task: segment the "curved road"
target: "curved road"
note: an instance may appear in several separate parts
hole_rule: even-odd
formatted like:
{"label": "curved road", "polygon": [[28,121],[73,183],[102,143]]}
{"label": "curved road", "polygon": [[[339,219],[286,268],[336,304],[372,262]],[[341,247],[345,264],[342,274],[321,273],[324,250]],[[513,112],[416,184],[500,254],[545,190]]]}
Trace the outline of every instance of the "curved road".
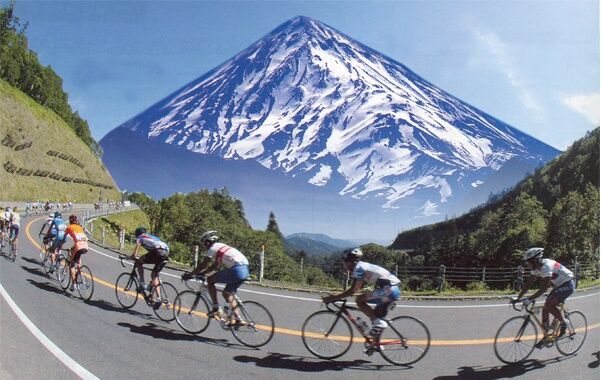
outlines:
{"label": "curved road", "polygon": [[[356,343],[349,352],[334,362],[314,358],[304,347],[299,336],[300,327],[307,316],[320,308],[318,296],[244,285],[242,299],[254,299],[269,307],[279,330],[269,344],[259,349],[250,349],[240,345],[231,335],[214,323],[200,336],[193,336],[181,331],[175,322],[161,322],[142,301],[129,311],[122,309],[117,303],[112,285],[118,274],[124,271],[113,254],[96,246],[83,259],[95,274],[96,286],[92,300],[86,304],[74,294],[62,291],[54,277],[49,277],[41,271],[35,233],[39,231],[41,220],[28,218],[23,223],[19,258],[13,263],[0,257],[0,379],[38,378],[42,377],[68,379],[76,377],[109,379],[124,378],[218,378],[227,374],[233,378],[290,379],[323,377],[332,378],[363,378],[367,377],[425,379],[496,379],[500,378],[599,379],[599,291],[576,294],[569,302],[570,308],[582,310],[588,318],[589,330],[586,342],[576,356],[563,357],[555,348],[536,350],[524,365],[503,367],[493,353],[492,339],[503,320],[518,314],[504,302],[486,301],[477,302],[403,301],[390,315],[408,314],[419,318],[429,327],[432,337],[432,346],[424,359],[410,367],[392,367],[377,354],[369,357],[362,353],[362,345]],[[180,288],[179,273],[166,269],[163,278]],[[27,318],[29,328],[23,323]]]}

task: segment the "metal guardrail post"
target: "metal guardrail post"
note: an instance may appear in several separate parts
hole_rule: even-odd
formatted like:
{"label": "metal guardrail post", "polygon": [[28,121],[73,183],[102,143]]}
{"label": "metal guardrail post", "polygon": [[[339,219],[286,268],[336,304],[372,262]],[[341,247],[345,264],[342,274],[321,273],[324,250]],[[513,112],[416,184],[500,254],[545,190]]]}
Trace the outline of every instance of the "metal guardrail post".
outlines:
{"label": "metal guardrail post", "polygon": [[441,293],[443,289],[446,273],[446,268],[444,265],[440,265],[440,266],[436,280],[437,289],[438,293]]}
{"label": "metal guardrail post", "polygon": [[574,274],[575,288],[579,287],[578,286],[579,281],[580,277],[580,263],[575,258],[574,269]]}
{"label": "metal guardrail post", "polygon": [[485,282],[486,280],[486,267],[483,267],[482,272],[482,282]]}
{"label": "metal guardrail post", "polygon": [[259,282],[261,282],[263,281],[264,271],[264,262],[265,246],[261,244],[260,261]]}
{"label": "metal guardrail post", "polygon": [[125,238],[125,229],[120,229],[119,234],[119,249],[121,252],[124,248]]}
{"label": "metal guardrail post", "polygon": [[194,247],[194,267],[195,269],[198,265],[199,247],[200,246],[196,245]]}
{"label": "metal guardrail post", "polygon": [[102,225],[101,232],[101,242],[104,246],[105,244],[106,230],[104,225],[103,227]]}
{"label": "metal guardrail post", "polygon": [[517,291],[521,291],[523,286],[523,282],[524,270],[522,266],[519,266],[517,270],[517,275],[516,280],[514,286],[514,290]]}

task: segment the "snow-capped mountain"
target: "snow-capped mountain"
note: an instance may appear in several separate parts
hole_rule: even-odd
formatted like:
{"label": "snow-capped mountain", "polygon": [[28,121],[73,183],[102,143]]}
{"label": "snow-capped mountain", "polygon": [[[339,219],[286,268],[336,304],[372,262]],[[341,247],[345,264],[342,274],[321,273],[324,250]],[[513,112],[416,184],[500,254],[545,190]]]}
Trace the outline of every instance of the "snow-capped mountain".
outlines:
{"label": "snow-capped mountain", "polygon": [[383,208],[396,208],[404,198],[420,195],[420,214],[431,215],[444,202],[463,197],[512,159],[520,159],[535,167],[557,156],[558,151],[448,94],[420,77],[398,62],[311,18],[297,17],[285,23],[228,61],[179,90],[119,127],[151,140],[205,155],[217,156],[227,160],[252,160],[267,168],[353,198],[377,200]]}

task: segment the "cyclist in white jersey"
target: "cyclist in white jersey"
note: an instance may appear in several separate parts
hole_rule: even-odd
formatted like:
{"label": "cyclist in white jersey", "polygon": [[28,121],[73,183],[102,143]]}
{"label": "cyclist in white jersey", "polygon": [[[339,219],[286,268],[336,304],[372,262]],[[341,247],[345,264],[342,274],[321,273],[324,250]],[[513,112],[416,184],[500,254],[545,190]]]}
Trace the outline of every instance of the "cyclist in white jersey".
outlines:
{"label": "cyclist in white jersey", "polygon": [[3,247],[4,243],[4,240],[7,233],[9,232],[10,228],[10,216],[11,212],[9,207],[6,207],[5,211],[0,211],[0,241]]}
{"label": "cyclist in white jersey", "polygon": [[[353,281],[350,287],[342,293],[335,295],[331,295],[323,298],[323,303],[328,303],[351,296],[360,290],[364,284],[374,284],[376,288],[372,291],[361,294],[356,299],[357,306],[372,322],[370,333],[373,337],[379,334],[386,327],[386,323],[381,319],[385,317],[390,303],[400,298],[399,279],[387,270],[376,265],[361,261],[363,254],[359,248],[355,248],[345,251],[343,261],[347,270],[351,272]],[[377,304],[373,310],[367,303]]]}
{"label": "cyclist in white jersey", "polygon": [[234,296],[241,284],[248,278],[249,274],[248,260],[239,250],[222,243],[218,243],[217,231],[207,231],[201,237],[201,241],[207,249],[207,256],[191,273],[185,273],[181,278],[185,280],[190,278],[197,273],[203,275],[216,271],[222,264],[226,268],[211,274],[207,278],[207,286],[214,307],[208,316],[222,316],[223,312],[217,300],[215,284],[220,283],[226,284],[223,293],[223,297],[229,304],[235,315],[235,321],[230,321],[233,323],[242,323],[238,310],[236,301]]}
{"label": "cyclist in white jersey", "polygon": [[[557,306],[565,301],[573,292],[575,288],[573,277],[573,273],[558,262],[550,259],[543,259],[543,248],[536,247],[528,249],[524,255],[524,259],[531,271],[531,275],[526,282],[517,299],[523,301],[528,304],[532,302],[543,294],[549,287],[553,287],[546,300],[542,312],[542,321],[547,330],[550,330],[549,319],[550,312],[560,324],[560,331],[559,336],[565,335],[567,324]],[[538,279],[542,279],[539,290],[532,295],[525,299],[521,298]],[[544,344],[544,339],[537,344],[537,347],[542,348]]]}
{"label": "cyclist in white jersey", "polygon": [[20,226],[20,215],[17,211],[19,210],[15,206],[12,211],[10,216],[9,227],[9,239],[11,237],[15,252],[15,255],[18,250],[18,238]]}

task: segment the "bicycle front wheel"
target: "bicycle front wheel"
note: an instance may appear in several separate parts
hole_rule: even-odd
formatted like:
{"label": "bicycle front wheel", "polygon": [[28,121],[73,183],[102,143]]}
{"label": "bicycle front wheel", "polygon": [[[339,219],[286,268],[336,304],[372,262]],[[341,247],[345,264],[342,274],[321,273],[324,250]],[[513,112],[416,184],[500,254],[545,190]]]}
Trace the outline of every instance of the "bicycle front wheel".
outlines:
{"label": "bicycle front wheel", "polygon": [[84,301],[89,301],[93,295],[94,289],[94,280],[90,269],[83,264],[76,274],[76,283],[75,285],[80,296]]}
{"label": "bicycle front wheel", "polygon": [[350,348],[353,340],[353,332],[350,324],[347,319],[331,311],[322,310],[311,314],[305,321],[302,327],[302,340],[305,347],[315,356],[322,359],[334,359],[339,357],[346,353]]}
{"label": "bicycle front wheel", "polygon": [[251,301],[247,301],[237,306],[239,311],[241,320],[230,327],[231,331],[236,339],[245,346],[252,347],[260,347],[268,343],[274,335],[274,321],[272,316],[266,308],[257,302]]}
{"label": "bicycle front wheel", "polygon": [[380,353],[384,359],[393,364],[398,365],[408,365],[416,362],[423,358],[427,352],[430,346],[430,334],[428,329],[422,322],[415,318],[407,316],[400,316],[388,321],[388,327],[383,330],[379,338],[377,346]]}
{"label": "bicycle front wheel", "polygon": [[209,312],[209,306],[207,302],[201,294],[190,290],[186,290],[178,294],[174,301],[173,311],[176,322],[183,330],[191,334],[198,334],[204,331],[208,327],[210,320],[207,315]]}
{"label": "bicycle front wheel", "polygon": [[117,279],[115,286],[115,291],[116,297],[118,302],[123,308],[128,309],[134,306],[138,299],[138,293],[137,291],[138,285],[137,281],[134,276],[127,272],[123,272]]}
{"label": "bicycle front wheel", "polygon": [[158,318],[164,321],[169,322],[175,319],[175,316],[173,310],[173,302],[177,295],[177,291],[175,287],[170,283],[164,282],[159,285],[160,291],[160,296],[156,291],[156,287],[153,291],[153,299],[160,299],[160,301],[156,301],[153,306],[153,310]]}
{"label": "bicycle front wheel", "polygon": [[42,261],[41,261],[43,269],[46,274],[48,274],[50,273],[50,269],[53,264],[52,263],[51,257],[50,253],[46,251],[43,255]]}
{"label": "bicycle front wheel", "polygon": [[560,353],[567,356],[575,353],[582,347],[587,335],[587,320],[583,313],[579,311],[568,312],[564,319],[567,325],[566,334],[558,338],[555,343],[557,348]]}
{"label": "bicycle front wheel", "polygon": [[507,320],[499,329],[495,337],[494,344],[494,352],[498,359],[507,364],[512,364],[521,362],[525,360],[530,356],[534,349],[537,341],[537,328],[531,319],[526,316],[517,316]]}
{"label": "bicycle front wheel", "polygon": [[70,269],[68,263],[63,259],[58,262],[58,267],[56,270],[56,276],[59,283],[62,289],[64,290],[68,289],[69,286],[71,281]]}

